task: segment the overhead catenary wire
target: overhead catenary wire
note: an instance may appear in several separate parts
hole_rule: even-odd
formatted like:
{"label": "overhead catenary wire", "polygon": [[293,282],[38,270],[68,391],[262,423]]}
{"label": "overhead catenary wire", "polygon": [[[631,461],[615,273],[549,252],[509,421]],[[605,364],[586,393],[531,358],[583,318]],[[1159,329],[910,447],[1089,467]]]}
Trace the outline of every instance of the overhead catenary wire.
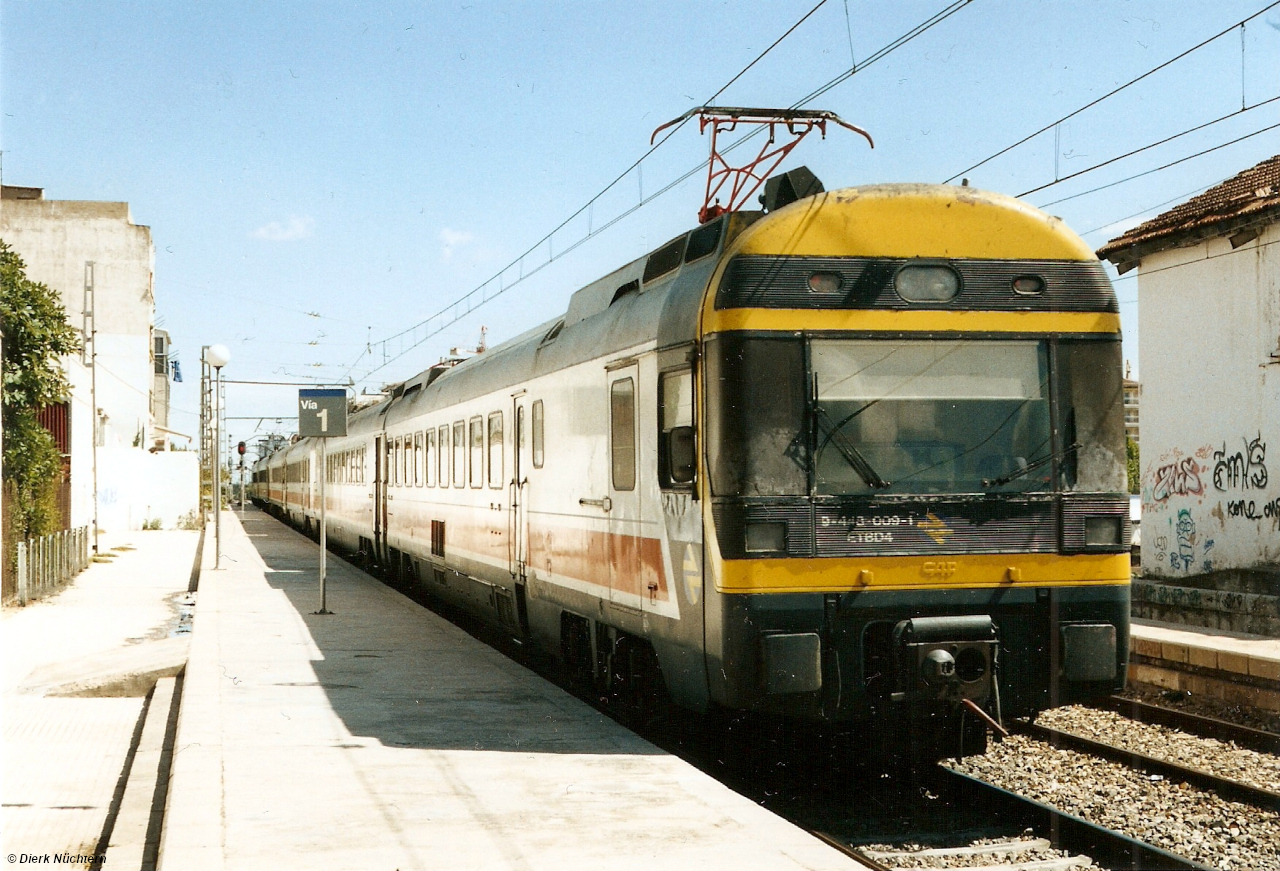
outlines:
{"label": "overhead catenary wire", "polygon": [[1270,131],[1280,128],[1280,122],[1264,128],[1186,156],[1152,169],[1137,173],[1107,184],[1038,205],[1041,209],[1101,191],[1172,167],[1241,142]]}
{"label": "overhead catenary wire", "polygon": [[1044,126],[944,180],[944,184],[961,177],[1022,145],[1067,120],[1097,105],[1193,53],[1237,29],[1243,27],[1249,21],[1280,5],[1280,0],[1274,0],[1264,7],[1190,48],[1150,69],[1136,77]]}
{"label": "overhead catenary wire", "polygon": [[[666,133],[661,139],[652,145],[637,159],[585,203],[487,280],[452,303],[414,326],[381,340],[383,345],[414,333],[430,322],[454,309],[479,293],[514,267],[520,266],[520,277],[510,285],[501,286],[498,295],[518,283],[525,280],[542,268],[541,265],[527,274],[523,269],[523,260],[544,245],[552,246],[554,235],[584,213],[634,171],[639,170],[644,161],[687,124],[689,119],[685,119]],[[704,105],[712,102],[750,70],[824,5],[829,0],[820,0],[815,5],[705,101]],[[366,373],[365,378],[381,369],[405,352],[402,352]],[[372,348],[368,347],[348,369],[349,373]],[[550,248],[548,262],[558,258]],[[428,336],[414,343],[413,347],[425,340]],[[564,256],[568,250],[562,250],[558,256]],[[643,201],[643,187],[639,190]]]}
{"label": "overhead catenary wire", "polygon": [[1212,120],[1186,129],[1164,138],[1078,171],[1017,194],[1020,198],[1057,185],[1157,147],[1189,134],[1205,129],[1213,125],[1275,102],[1280,101],[1280,95],[1228,113]]}
{"label": "overhead catenary wire", "polygon": [[[554,260],[565,255],[706,169],[705,160],[675,179],[621,212],[598,227],[592,226],[587,233],[531,268],[524,267],[524,260],[545,244],[549,245],[554,235],[591,208],[600,198],[634,170],[639,169],[643,161],[687,123],[688,119],[674,127],[637,160],[590,200],[525,251],[484,282],[421,322],[388,338],[368,343],[365,350],[346,369],[344,377],[351,375],[367,355],[372,355],[375,344],[383,349],[383,361],[360,376],[362,381],[389,365],[467,314],[541,271]],[[873,53],[863,63],[854,65],[791,105],[792,109],[802,107],[908,43],[970,4],[974,0],[954,0],[941,10]],[[712,102],[824,4],[823,0],[707,100],[704,105]],[[759,127],[724,148],[721,153],[729,153],[760,133]],[[393,354],[386,353],[389,343],[412,335],[412,343]],[[419,338],[416,331],[452,312],[454,316]],[[508,271],[519,268],[519,277],[507,284],[501,279]],[[486,297],[481,294],[497,280],[499,289]],[[477,295],[482,295],[480,301],[473,301]]]}
{"label": "overhead catenary wire", "polygon": [[1203,192],[1212,186],[1220,183],[1226,179],[1221,179],[1217,181],[1202,185],[1153,205],[1144,208],[1138,211],[1120,218],[1112,220],[1107,223],[1078,233],[1083,237],[1099,231],[1113,227],[1125,221],[1138,217],[1154,210],[1199,194]]}

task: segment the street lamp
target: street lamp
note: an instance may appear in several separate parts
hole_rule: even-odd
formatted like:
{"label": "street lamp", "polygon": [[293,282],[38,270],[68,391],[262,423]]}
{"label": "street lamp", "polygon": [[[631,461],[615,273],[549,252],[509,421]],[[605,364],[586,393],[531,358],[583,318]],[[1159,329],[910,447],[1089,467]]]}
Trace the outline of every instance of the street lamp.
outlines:
{"label": "street lamp", "polygon": [[221,408],[221,369],[230,361],[230,353],[224,345],[217,344],[204,348],[205,361],[215,370],[216,376],[215,380],[213,421],[215,453],[213,468],[213,491],[215,526],[215,569],[220,569],[221,549],[220,529],[221,521],[221,432],[220,428]]}

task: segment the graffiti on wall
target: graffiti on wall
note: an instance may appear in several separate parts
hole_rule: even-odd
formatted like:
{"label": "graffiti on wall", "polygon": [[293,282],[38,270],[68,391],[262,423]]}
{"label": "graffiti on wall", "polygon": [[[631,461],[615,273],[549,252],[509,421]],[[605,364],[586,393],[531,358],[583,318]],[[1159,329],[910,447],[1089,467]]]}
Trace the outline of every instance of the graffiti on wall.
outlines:
{"label": "graffiti on wall", "polygon": [[1146,543],[1151,555],[1144,555],[1144,564],[1181,575],[1274,560],[1280,540],[1280,498],[1275,491],[1276,483],[1267,466],[1267,442],[1260,431],[1255,436],[1243,435],[1188,450],[1173,448],[1158,458],[1144,473],[1144,502],[1147,510],[1160,515],[1149,519],[1151,534]]}
{"label": "graffiti on wall", "polygon": [[1259,489],[1265,488],[1268,482],[1268,473],[1265,461],[1267,445],[1259,435],[1252,439],[1240,438],[1245,448],[1229,455],[1225,440],[1221,449],[1213,452],[1215,463],[1212,476],[1213,486],[1219,491]]}
{"label": "graffiti on wall", "polygon": [[1226,509],[1228,517],[1256,520],[1280,518],[1280,497],[1263,503],[1260,508],[1256,500],[1232,500],[1226,503]]}
{"label": "graffiti on wall", "polygon": [[1176,542],[1177,546],[1176,550],[1170,549],[1170,559],[1171,567],[1175,569],[1188,570],[1195,558],[1196,524],[1188,509],[1179,509],[1177,517],[1177,522],[1175,526]]}
{"label": "graffiti on wall", "polygon": [[1172,496],[1201,495],[1205,492],[1200,476],[1200,469],[1194,457],[1186,457],[1171,463],[1156,468],[1155,479],[1152,493],[1154,501],[1165,502]]}

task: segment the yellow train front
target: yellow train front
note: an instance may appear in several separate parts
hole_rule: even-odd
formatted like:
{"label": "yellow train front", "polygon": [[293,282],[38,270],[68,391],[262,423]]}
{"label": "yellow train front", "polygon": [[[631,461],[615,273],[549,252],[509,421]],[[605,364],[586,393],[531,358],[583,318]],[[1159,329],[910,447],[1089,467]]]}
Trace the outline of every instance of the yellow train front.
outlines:
{"label": "yellow train front", "polygon": [[979,712],[1008,719],[1122,688],[1127,668],[1130,574],[1118,308],[1114,292],[1093,252],[1059,221],[1013,199],[964,187],[888,185],[840,190],[804,199],[755,220],[728,245],[703,299],[699,325],[698,480],[704,533],[705,649],[710,698],[722,706],[808,718],[880,724],[921,756],[980,752],[986,738]]}

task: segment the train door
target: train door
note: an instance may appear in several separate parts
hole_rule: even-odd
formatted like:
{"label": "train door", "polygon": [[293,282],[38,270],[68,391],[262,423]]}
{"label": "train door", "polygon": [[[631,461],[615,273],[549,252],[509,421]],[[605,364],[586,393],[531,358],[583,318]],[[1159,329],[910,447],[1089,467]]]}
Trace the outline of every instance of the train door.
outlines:
{"label": "train door", "polygon": [[638,469],[638,423],[637,419],[638,365],[632,362],[607,369],[609,413],[609,497],[607,508],[607,534],[611,601],[632,607],[643,607],[645,596],[642,590],[641,539],[641,505]]}
{"label": "train door", "polygon": [[528,521],[527,512],[528,474],[527,470],[530,465],[527,410],[527,396],[522,392],[513,396],[513,427],[512,476],[508,485],[509,515],[508,541],[509,559],[509,569],[517,585],[521,586],[525,583],[528,555]]}
{"label": "train door", "polygon": [[529,622],[526,593],[528,554],[528,514],[529,470],[532,465],[527,396],[523,392],[513,395],[512,477],[510,482],[509,537],[510,568],[514,581],[518,622],[523,635],[529,635]]}
{"label": "train door", "polygon": [[374,488],[374,517],[373,521],[374,543],[374,551],[373,558],[380,563],[385,563],[385,546],[388,515],[387,509],[388,457],[387,441],[384,435],[377,435],[375,439],[373,480]]}

